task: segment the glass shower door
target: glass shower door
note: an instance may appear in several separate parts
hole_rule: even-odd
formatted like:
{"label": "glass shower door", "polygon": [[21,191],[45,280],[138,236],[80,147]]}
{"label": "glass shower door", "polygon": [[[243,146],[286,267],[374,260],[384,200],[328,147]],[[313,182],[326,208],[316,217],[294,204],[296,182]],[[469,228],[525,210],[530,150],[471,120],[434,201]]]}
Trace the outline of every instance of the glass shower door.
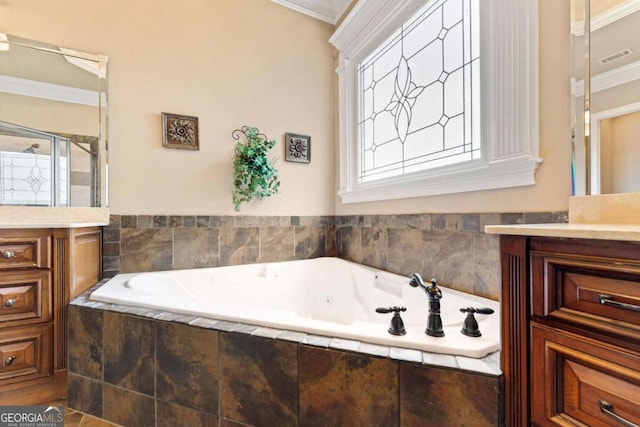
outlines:
{"label": "glass shower door", "polygon": [[28,206],[69,206],[70,164],[69,158],[70,148],[70,139],[61,136],[18,125],[0,121],[0,204],[5,205]]}

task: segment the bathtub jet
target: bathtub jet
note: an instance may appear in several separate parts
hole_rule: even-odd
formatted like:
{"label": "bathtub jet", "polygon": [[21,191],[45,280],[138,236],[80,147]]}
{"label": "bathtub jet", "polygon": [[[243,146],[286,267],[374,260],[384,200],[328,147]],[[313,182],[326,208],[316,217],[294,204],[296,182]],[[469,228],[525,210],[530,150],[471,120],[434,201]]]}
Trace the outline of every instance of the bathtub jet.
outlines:
{"label": "bathtub jet", "polygon": [[[477,338],[460,334],[466,315],[459,310],[464,307],[488,307],[499,313],[499,302],[447,288],[439,288],[446,296],[446,304],[439,308],[444,338],[425,335],[424,323],[429,311],[429,299],[416,297],[415,291],[406,286],[410,278],[335,258],[326,257],[314,259],[274,263],[117,275],[91,294],[91,300],[142,307],[221,320],[359,341],[367,343],[478,358],[500,349],[500,315],[484,316],[478,319],[483,334]],[[407,307],[403,314],[405,335],[392,335],[388,333],[389,319],[376,312],[377,307]]]}

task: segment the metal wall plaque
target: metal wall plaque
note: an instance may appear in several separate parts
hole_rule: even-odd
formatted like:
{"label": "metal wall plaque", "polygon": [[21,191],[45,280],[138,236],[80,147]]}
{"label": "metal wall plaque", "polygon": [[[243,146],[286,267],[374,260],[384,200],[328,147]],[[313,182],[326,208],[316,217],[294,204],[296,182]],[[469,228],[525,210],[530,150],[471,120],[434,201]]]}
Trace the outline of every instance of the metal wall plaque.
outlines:
{"label": "metal wall plaque", "polygon": [[199,150],[198,129],[198,118],[196,117],[166,113],[162,112],[163,134],[163,146],[169,148]]}
{"label": "metal wall plaque", "polygon": [[309,136],[291,133],[286,133],[285,138],[286,138],[285,145],[285,159],[286,161],[302,163],[310,163],[311,137]]}

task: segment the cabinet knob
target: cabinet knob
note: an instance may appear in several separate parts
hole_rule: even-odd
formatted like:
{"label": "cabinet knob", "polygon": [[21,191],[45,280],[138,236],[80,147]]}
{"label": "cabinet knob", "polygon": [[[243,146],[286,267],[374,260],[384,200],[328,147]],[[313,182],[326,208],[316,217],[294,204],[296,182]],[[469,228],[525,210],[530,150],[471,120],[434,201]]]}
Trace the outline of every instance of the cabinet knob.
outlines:
{"label": "cabinet knob", "polygon": [[6,306],[4,307],[10,308],[14,306],[16,302],[16,300],[15,298],[11,298],[7,300],[6,300],[4,305]]}
{"label": "cabinet knob", "polygon": [[8,366],[12,365],[12,364],[16,358],[15,356],[10,356],[6,358],[4,362],[5,365]]}
{"label": "cabinet knob", "polygon": [[10,259],[16,257],[15,252],[8,250],[4,251],[2,251],[2,257],[6,259]]}

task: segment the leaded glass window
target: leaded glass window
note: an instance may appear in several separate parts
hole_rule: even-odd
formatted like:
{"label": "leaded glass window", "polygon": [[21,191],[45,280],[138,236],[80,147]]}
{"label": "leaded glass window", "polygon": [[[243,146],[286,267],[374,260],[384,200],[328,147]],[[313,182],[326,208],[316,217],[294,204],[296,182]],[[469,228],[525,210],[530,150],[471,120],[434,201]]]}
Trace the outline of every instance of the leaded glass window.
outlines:
{"label": "leaded glass window", "polygon": [[358,88],[358,114],[357,119],[359,162],[358,180],[365,182],[481,158],[480,117],[480,71],[479,0],[432,0],[416,13],[366,58],[359,63],[357,68]]}
{"label": "leaded glass window", "polygon": [[[52,163],[50,155],[30,154],[0,151],[0,203],[8,205],[34,205],[53,206],[52,173],[51,169]],[[68,189],[67,174],[67,161],[66,157],[60,157],[60,183],[59,187],[60,195],[60,205],[67,205],[67,193]]]}

